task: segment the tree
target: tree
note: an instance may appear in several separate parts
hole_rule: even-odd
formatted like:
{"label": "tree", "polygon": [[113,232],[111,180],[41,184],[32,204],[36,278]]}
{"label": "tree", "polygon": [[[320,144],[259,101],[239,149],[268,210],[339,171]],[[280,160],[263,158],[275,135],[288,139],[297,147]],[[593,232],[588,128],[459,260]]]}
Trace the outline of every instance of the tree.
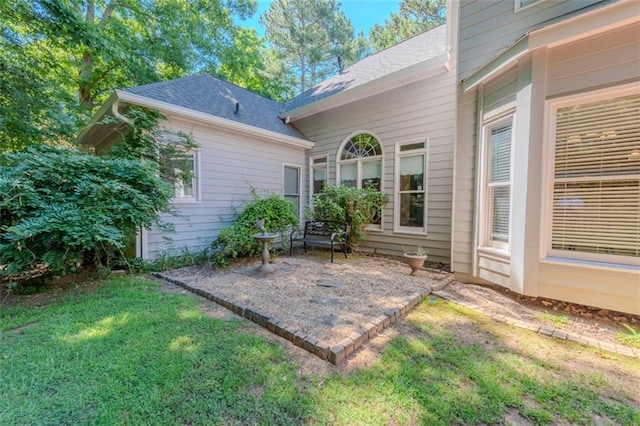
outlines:
{"label": "tree", "polygon": [[206,71],[211,74],[242,87],[276,101],[282,101],[292,98],[293,92],[291,82],[287,82],[283,64],[277,60],[274,51],[265,45],[265,39],[258,36],[255,29],[238,27],[233,32],[233,48],[227,50],[221,54],[218,62],[208,66]]}
{"label": "tree", "polygon": [[340,10],[339,4],[334,0],[276,0],[260,18],[260,22],[265,28],[267,40],[284,66],[285,72],[293,82],[296,93],[302,92],[339,71],[339,58],[344,64],[353,63],[362,57],[365,49],[361,38],[355,39],[353,28],[349,20]]}
{"label": "tree", "polygon": [[369,30],[369,42],[374,51],[379,51],[389,47],[418,34],[445,23],[446,19],[446,0],[402,0],[400,4],[400,9],[399,13],[392,13],[383,25],[376,24]]}
{"label": "tree", "polygon": [[10,2],[0,0],[0,66],[2,90],[0,97],[0,121],[12,127],[0,132],[0,150],[6,150],[53,138],[57,136],[70,138],[72,133],[115,88],[133,86],[181,76],[204,68],[211,63],[218,63],[228,50],[235,48],[232,39],[234,27],[233,14],[245,17],[255,12],[256,0],[125,0],[17,0]]}

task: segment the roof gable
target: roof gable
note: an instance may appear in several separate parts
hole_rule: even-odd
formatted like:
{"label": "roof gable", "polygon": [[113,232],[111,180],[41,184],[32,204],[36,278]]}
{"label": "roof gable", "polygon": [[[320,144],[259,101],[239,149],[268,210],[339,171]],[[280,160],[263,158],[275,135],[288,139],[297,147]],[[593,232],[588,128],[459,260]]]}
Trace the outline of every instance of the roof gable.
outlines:
{"label": "roof gable", "polygon": [[447,48],[447,35],[446,24],[444,24],[406,40],[393,46],[367,57],[347,68],[343,72],[325,80],[295,97],[284,105],[280,115],[284,116],[297,109],[330,97],[362,86],[436,57],[445,52]]}

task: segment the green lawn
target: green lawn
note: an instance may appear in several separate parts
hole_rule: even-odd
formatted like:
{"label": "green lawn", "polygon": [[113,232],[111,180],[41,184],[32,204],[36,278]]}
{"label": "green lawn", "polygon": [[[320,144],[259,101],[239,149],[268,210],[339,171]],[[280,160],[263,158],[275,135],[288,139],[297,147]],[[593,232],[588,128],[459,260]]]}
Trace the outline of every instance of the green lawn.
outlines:
{"label": "green lawn", "polygon": [[[255,336],[238,320],[224,321],[204,315],[195,298],[158,291],[155,283],[142,279],[122,278],[103,281],[96,291],[76,290],[43,307],[0,306],[0,424],[332,424],[471,424],[515,421],[536,424],[552,423],[589,424],[640,424],[640,405],[636,387],[640,382],[639,361],[553,340],[498,324],[448,303],[423,303],[395,330],[401,332],[389,342],[380,360],[366,369],[323,377],[298,375],[295,362],[288,357],[282,341]],[[576,373],[575,363],[584,363],[584,368]]]}

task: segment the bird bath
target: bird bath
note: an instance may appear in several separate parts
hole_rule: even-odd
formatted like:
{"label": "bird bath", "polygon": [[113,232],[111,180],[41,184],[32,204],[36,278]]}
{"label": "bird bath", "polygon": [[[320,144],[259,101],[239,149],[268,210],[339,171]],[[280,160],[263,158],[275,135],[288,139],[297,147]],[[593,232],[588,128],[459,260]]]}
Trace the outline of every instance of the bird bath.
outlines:
{"label": "bird bath", "polygon": [[262,242],[263,246],[261,257],[262,259],[262,265],[257,269],[261,272],[266,273],[270,273],[275,272],[275,268],[270,264],[271,260],[269,251],[268,244],[278,237],[278,233],[268,233],[264,227],[264,220],[259,220],[261,221],[257,221],[254,227],[262,231],[260,234],[256,234],[252,237],[256,240]]}

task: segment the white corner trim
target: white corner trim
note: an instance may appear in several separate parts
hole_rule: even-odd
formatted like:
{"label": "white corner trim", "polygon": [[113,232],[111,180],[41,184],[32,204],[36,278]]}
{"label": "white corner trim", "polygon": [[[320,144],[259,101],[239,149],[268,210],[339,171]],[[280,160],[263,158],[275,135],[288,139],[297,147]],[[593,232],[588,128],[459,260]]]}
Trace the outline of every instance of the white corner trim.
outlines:
{"label": "white corner trim", "polygon": [[156,100],[127,92],[116,90],[117,98],[121,101],[159,110],[163,112],[171,113],[221,127],[234,132],[256,136],[260,136],[270,141],[299,148],[310,149],[314,147],[314,142],[286,135],[219,117],[187,108]]}

